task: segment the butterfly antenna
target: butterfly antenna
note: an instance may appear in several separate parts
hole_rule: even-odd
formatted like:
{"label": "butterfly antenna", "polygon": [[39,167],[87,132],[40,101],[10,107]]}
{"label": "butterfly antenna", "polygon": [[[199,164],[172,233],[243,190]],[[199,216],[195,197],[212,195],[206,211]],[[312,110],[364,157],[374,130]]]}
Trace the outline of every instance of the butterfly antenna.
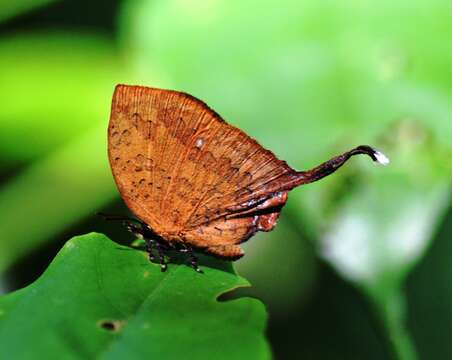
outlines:
{"label": "butterfly antenna", "polygon": [[132,221],[137,223],[141,223],[142,222],[138,220],[130,217],[120,215],[112,214],[106,214],[101,212],[97,212],[96,215],[100,216],[105,219],[103,220],[112,221]]}
{"label": "butterfly antenna", "polygon": [[385,165],[389,164],[390,160],[381,152],[367,145],[360,145],[353,149],[331,159],[310,170],[298,172],[294,186],[296,186],[317,181],[333,173],[343,165],[347,160],[353,156],[362,154],[367,155],[375,162],[378,164]]}

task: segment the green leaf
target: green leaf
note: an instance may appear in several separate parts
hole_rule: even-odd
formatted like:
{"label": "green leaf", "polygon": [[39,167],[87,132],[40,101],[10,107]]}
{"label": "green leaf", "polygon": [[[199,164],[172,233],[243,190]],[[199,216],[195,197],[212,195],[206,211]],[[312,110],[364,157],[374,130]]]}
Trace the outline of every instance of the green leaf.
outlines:
{"label": "green leaf", "polygon": [[150,263],[144,252],[117,245],[103,235],[94,233],[73,238],[66,244],[43,275],[34,284],[0,299],[0,350],[13,359],[33,359],[37,354],[46,358],[82,359],[91,358],[114,359],[139,359],[148,358],[171,359],[241,359],[245,358],[266,359],[271,356],[263,334],[266,320],[266,313],[263,304],[256,299],[242,298],[224,302],[217,301],[218,296],[234,288],[250,285],[245,279],[235,275],[229,263],[216,262],[213,267],[202,266],[206,274],[198,274],[188,266],[171,264],[166,274],[160,271],[159,265]]}

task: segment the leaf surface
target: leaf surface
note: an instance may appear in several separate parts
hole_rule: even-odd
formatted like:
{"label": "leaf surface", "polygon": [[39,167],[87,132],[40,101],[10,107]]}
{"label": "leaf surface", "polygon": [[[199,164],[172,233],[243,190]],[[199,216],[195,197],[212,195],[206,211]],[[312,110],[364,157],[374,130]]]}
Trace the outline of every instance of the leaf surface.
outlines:
{"label": "leaf surface", "polygon": [[69,240],[43,275],[33,284],[0,299],[0,354],[7,354],[9,358],[28,359],[39,353],[41,357],[72,359],[93,358],[112,359],[173,358],[196,359],[204,358],[227,359],[244,358],[265,359],[271,356],[263,335],[266,319],[266,314],[263,304],[257,300],[249,298],[241,298],[223,302],[217,300],[218,296],[234,288],[249,285],[247,281],[234,273],[229,263],[215,262],[212,267],[203,266],[204,274],[198,274],[185,264],[170,264],[167,273],[161,273],[159,265],[150,263],[144,252],[117,245],[101,234],[92,233]]}

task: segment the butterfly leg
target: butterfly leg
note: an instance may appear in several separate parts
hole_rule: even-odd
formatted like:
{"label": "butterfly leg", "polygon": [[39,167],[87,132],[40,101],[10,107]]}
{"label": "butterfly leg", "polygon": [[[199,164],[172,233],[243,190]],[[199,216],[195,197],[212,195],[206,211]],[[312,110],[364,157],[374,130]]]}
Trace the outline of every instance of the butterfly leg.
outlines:
{"label": "butterfly leg", "polygon": [[[145,249],[149,256],[149,260],[154,263],[155,257],[153,252],[153,248],[157,248],[157,241],[146,234],[146,224],[133,219],[131,220],[133,221],[127,220],[123,222],[129,232],[131,232],[136,238],[141,239],[145,241]],[[159,255],[160,257],[160,252]]]}
{"label": "butterfly leg", "polygon": [[146,242],[145,249],[149,256],[149,260],[153,263],[156,259],[153,252],[154,248],[157,252],[161,269],[162,273],[163,272],[167,270],[167,263],[165,259],[165,251],[168,249],[165,247],[156,240],[151,238],[144,238],[145,242]]}
{"label": "butterfly leg", "polygon": [[136,238],[147,241],[146,240],[145,233],[145,224],[140,222],[133,219],[127,220],[129,219],[127,219],[123,221],[123,223],[127,230],[133,234]]}
{"label": "butterfly leg", "polygon": [[190,254],[189,252],[190,258],[190,264],[193,269],[197,272],[200,273],[204,273],[202,269],[198,267],[198,261],[197,257],[196,257],[191,249],[190,250]]}
{"label": "butterfly leg", "polygon": [[190,264],[193,269],[197,272],[199,273],[203,273],[202,269],[198,267],[198,260],[196,256],[195,256],[192,248],[185,245],[185,246],[177,250],[182,253],[188,254],[190,260]]}
{"label": "butterfly leg", "polygon": [[167,269],[167,263],[165,259],[164,249],[163,248],[161,244],[157,241],[155,241],[155,246],[159,257],[160,267],[162,272],[165,272]]}
{"label": "butterfly leg", "polygon": [[155,241],[156,240],[152,239],[145,238],[145,249],[148,254],[149,260],[149,261],[153,262],[155,261],[155,257],[153,253],[153,247],[155,247]]}

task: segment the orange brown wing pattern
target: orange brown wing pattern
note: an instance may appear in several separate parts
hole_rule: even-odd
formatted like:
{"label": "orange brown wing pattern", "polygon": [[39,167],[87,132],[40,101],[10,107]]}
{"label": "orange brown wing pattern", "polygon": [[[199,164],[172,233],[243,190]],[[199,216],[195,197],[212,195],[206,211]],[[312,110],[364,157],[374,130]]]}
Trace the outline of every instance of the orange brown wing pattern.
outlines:
{"label": "orange brown wing pattern", "polygon": [[[150,226],[156,233],[169,241],[176,240],[184,233],[187,241],[199,235],[200,247],[210,240],[220,247],[220,241],[230,245],[239,243],[256,231],[256,220],[252,215],[233,220],[229,217],[257,206],[281,189],[285,179],[295,173],[285,162],[281,161],[240,130],[228,124],[205,104],[189,95],[179,92],[136,86],[119,85],[115,90],[109,127],[109,157],[114,177],[123,198],[131,211]],[[203,241],[203,234],[198,234],[200,229],[205,232]]]}
{"label": "orange brown wing pattern", "polygon": [[258,231],[271,231],[275,225],[281,210],[287,199],[287,192],[281,192],[273,195],[270,199],[248,211],[221,218],[200,226],[195,229],[187,231],[184,235],[191,245],[208,253],[221,257],[231,259],[236,259],[242,256],[243,252],[238,244],[242,243],[248,239]]}

